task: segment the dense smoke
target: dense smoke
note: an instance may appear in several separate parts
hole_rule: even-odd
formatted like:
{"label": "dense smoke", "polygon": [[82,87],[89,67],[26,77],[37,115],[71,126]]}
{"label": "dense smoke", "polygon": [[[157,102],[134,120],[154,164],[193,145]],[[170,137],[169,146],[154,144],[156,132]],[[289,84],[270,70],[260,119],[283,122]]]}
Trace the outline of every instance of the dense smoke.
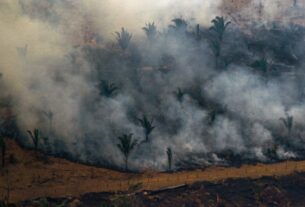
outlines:
{"label": "dense smoke", "polygon": [[[242,28],[236,21],[237,13],[231,13],[232,21],[225,32],[218,64],[214,57],[210,42],[211,37],[210,22],[216,15],[225,16],[221,9],[222,1],[178,1],[98,0],[40,0],[18,1],[5,0],[0,3],[0,25],[3,30],[0,37],[2,43],[0,68],[5,89],[12,97],[12,105],[20,133],[18,137],[24,144],[30,146],[31,142],[26,135],[26,130],[40,129],[47,141],[40,148],[53,154],[70,156],[75,159],[90,163],[115,166],[122,166],[123,160],[117,145],[119,135],[132,133],[134,138],[140,143],[131,154],[129,166],[133,169],[166,169],[167,161],[166,150],[169,146],[174,151],[174,159],[177,167],[218,163],[226,164],[236,160],[269,161],[302,157],[302,152],[305,147],[303,138],[305,121],[303,76],[304,34],[303,27],[294,25],[285,18],[285,24],[275,23],[280,13],[287,12],[291,15],[299,9],[287,4],[280,5],[264,3],[262,13],[256,13],[256,17],[247,15],[253,26]],[[116,41],[115,31],[120,32],[122,26],[132,34],[131,42],[126,50],[120,48]],[[145,143],[145,133],[138,120],[144,116],[153,121],[154,129],[149,136],[151,141]],[[158,30],[153,39],[147,38],[142,28],[149,22],[154,22]],[[257,8],[258,2],[255,1],[238,11],[239,15],[246,15],[252,9]],[[290,130],[284,123],[289,116],[293,116],[293,126]],[[105,91],[112,83],[118,89],[113,93]],[[196,30],[196,23],[201,24]],[[242,29],[249,31],[243,34]]]}

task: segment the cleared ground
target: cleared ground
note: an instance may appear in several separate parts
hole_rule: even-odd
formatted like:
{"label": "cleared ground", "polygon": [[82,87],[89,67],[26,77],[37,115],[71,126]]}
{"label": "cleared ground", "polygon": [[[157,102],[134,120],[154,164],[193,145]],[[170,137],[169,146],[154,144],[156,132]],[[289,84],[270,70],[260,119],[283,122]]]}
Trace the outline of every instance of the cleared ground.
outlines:
{"label": "cleared ground", "polygon": [[305,172],[305,161],[292,161],[267,165],[263,164],[255,165],[247,165],[237,168],[212,167],[205,170],[171,173],[163,173],[153,172],[138,174],[124,173],[111,170],[83,165],[56,158],[49,158],[49,163],[43,162],[39,155],[32,151],[28,151],[21,148],[13,140],[8,140],[8,156],[14,155],[18,163],[8,165],[5,169],[1,171],[0,182],[0,199],[3,200],[8,197],[9,202],[17,202],[25,200],[29,200],[41,197],[48,197],[52,198],[63,197],[77,197],[83,194],[94,192],[108,192],[127,191],[134,186],[138,186],[143,190],[153,190],[193,183],[197,181],[209,181],[216,182],[228,179],[243,178],[258,178],[264,176],[282,176],[291,174],[295,172]]}

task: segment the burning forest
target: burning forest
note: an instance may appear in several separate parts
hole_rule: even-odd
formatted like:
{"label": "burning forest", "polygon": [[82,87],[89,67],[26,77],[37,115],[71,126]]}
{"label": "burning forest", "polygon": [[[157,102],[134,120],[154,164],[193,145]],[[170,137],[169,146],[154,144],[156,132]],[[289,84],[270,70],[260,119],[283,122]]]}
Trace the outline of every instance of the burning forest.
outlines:
{"label": "burning forest", "polygon": [[[1,0],[0,5],[0,58],[0,207],[23,201],[19,206],[53,206],[47,202],[59,203],[64,198],[63,206],[101,206],[93,202],[106,202],[104,206],[125,206],[112,204],[112,200],[133,199],[133,206],[171,206],[165,202],[172,195],[172,204],[185,202],[185,206],[203,206],[192,204],[196,201],[208,206],[239,206],[229,202],[232,193],[230,186],[237,186],[243,198],[237,200],[244,205],[249,202],[255,206],[302,206],[303,201],[297,194],[303,192],[305,165],[305,72],[304,68],[305,44],[305,1],[301,0],[212,0],[203,1],[145,0]],[[74,196],[82,204],[68,204]],[[185,192],[192,193],[190,200],[183,197]],[[194,198],[204,194],[201,200]]]}
{"label": "burning forest", "polygon": [[58,1],[43,0],[15,1],[4,0],[0,2],[1,47],[0,51],[2,136],[14,138],[24,146],[51,155],[63,157],[80,162],[110,168],[140,171],[151,169],[164,171],[220,165],[229,166],[260,162],[270,163],[282,160],[304,159],[305,154],[304,57],[304,40],[305,28],[301,14],[304,9],[302,1],[277,1],[272,5],[266,1],[237,2],[235,7],[221,1],[187,1],[179,3],[171,0],[155,2],[149,0],[141,3],[135,0],[125,1],[70,0]]}
{"label": "burning forest", "polygon": [[[111,20],[111,15],[104,19],[90,10],[99,2],[65,1],[60,2],[46,1],[18,1],[14,3],[4,2],[1,6],[2,26],[5,30],[1,36],[4,42],[2,68],[3,105],[10,108],[15,114],[10,116],[11,122],[9,126],[5,126],[7,120],[3,120],[3,133],[7,136],[15,137],[24,145],[33,147],[51,154],[64,156],[87,163],[119,168],[129,163],[130,169],[139,170],[150,168],[164,170],[168,164],[167,147],[172,153],[171,160],[173,168],[254,161],[265,162],[289,159],[302,159],[304,155],[304,121],[303,117],[304,83],[303,61],[304,49],[304,26],[293,22],[293,12],[302,9],[294,5],[268,12],[268,5],[259,4],[265,10],[260,14],[254,14],[252,22],[244,22],[225,16],[219,9],[221,3],[196,3],[201,7],[220,16],[209,14],[197,16],[191,4],[181,5],[169,1],[164,7],[174,4],[178,15],[181,7],[191,11],[184,16],[165,16],[166,20],[143,18],[142,26],[133,31],[139,20],[136,14],[128,16],[126,21],[118,22]],[[283,21],[277,18],[281,12],[291,14]],[[271,12],[280,12],[273,14],[274,19],[270,20]],[[110,3],[110,9],[117,3]],[[255,5],[249,4],[244,10]],[[206,21],[200,22],[203,17]]]}

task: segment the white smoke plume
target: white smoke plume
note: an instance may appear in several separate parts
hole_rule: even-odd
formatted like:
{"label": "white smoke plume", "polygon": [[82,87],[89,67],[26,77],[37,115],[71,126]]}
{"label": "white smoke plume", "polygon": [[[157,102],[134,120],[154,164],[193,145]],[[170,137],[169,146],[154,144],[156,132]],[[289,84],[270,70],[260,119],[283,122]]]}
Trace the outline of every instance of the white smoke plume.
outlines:
{"label": "white smoke plume", "polygon": [[[61,1],[41,0],[2,0],[0,4],[0,25],[2,29],[0,40],[3,44],[0,49],[1,60],[0,67],[5,88],[13,98],[13,108],[24,145],[31,145],[24,132],[38,127],[48,139],[52,154],[68,154],[74,158],[86,162],[105,165],[121,166],[123,162],[117,146],[117,137],[124,133],[131,133],[141,142],[144,138],[144,132],[136,119],[146,114],[156,127],[151,134],[151,143],[140,144],[131,155],[130,165],[132,169],[143,169],[147,168],[166,169],[166,148],[171,147],[174,152],[175,162],[180,163],[191,158],[206,164],[224,162],[227,158],[224,153],[249,159],[269,162],[268,150],[272,148],[279,159],[298,157],[298,153],[293,151],[293,147],[302,143],[302,124],[305,124],[303,105],[299,95],[305,89],[291,79],[282,79],[278,77],[267,81],[245,64],[232,64],[224,71],[216,71],[213,66],[214,62],[208,42],[194,43],[189,36],[195,33],[195,24],[200,24],[200,29],[208,33],[211,20],[217,15],[226,15],[220,8],[222,4],[220,0],[202,1],[196,0],[179,2],[172,0],[161,1],[117,0],[65,0]],[[227,31],[223,52],[238,49],[247,56],[249,52],[244,41],[237,41],[240,35],[236,24],[232,24]],[[115,31],[119,31],[123,27],[133,34],[128,52],[121,52],[115,41]],[[290,147],[281,146],[287,142],[283,138],[287,131],[279,119],[287,114],[293,116],[296,124],[293,136],[299,137],[288,142]],[[173,34],[167,29],[173,18],[182,18],[188,21],[188,35]],[[118,93],[111,97],[100,96],[99,84],[102,79],[118,85]],[[155,22],[160,33],[158,39],[152,44],[148,42],[142,29],[149,22]],[[264,2],[264,21],[273,21],[276,16],[283,11],[284,6],[277,7]],[[178,100],[174,92],[179,88],[185,93]],[[297,49],[298,55],[303,54],[301,49]],[[225,112],[219,112],[220,107]],[[253,5],[257,6],[256,0]]]}

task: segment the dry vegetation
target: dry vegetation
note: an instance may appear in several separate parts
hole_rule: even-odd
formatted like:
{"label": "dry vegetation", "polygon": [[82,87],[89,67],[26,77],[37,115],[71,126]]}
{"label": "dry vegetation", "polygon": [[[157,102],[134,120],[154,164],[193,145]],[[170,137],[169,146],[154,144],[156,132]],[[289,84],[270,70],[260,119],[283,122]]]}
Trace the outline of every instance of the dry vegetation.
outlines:
{"label": "dry vegetation", "polygon": [[265,176],[284,176],[298,171],[305,172],[305,162],[287,162],[269,165],[257,165],[249,166],[245,165],[240,168],[233,168],[213,167],[202,170],[189,171],[173,173],[145,172],[140,174],[128,173],[124,173],[106,169],[93,167],[71,162],[57,158],[47,157],[40,153],[23,149],[11,139],[6,140],[8,150],[6,160],[7,166],[1,170],[1,175],[0,180],[1,186],[0,195],[3,200],[7,199],[11,202],[18,202],[26,200],[31,200],[39,198],[55,198],[78,197],[89,193],[112,192],[112,193],[121,192],[127,193],[149,191],[156,191],[186,184],[191,184],[200,181],[206,181],[218,183],[228,179],[246,179],[250,178],[253,179]]}

